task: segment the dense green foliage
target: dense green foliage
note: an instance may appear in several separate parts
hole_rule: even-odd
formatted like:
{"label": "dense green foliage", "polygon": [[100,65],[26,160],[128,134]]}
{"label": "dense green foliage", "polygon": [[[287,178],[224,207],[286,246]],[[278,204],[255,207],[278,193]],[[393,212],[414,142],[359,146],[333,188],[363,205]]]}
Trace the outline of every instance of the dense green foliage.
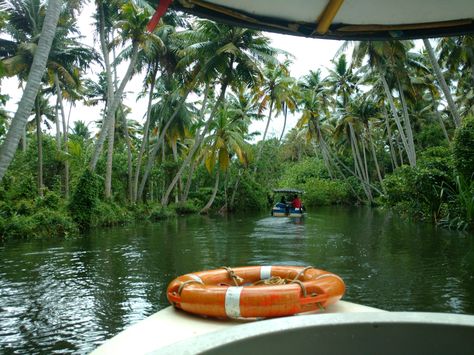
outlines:
{"label": "dense green foliage", "polygon": [[0,202],[0,236],[7,238],[18,238],[57,237],[65,237],[76,234],[78,230],[77,226],[72,219],[67,213],[64,205],[64,201],[60,196],[53,192],[47,192],[43,198],[27,199],[25,195],[19,194],[17,199],[8,199],[9,202]]}
{"label": "dense green foliage", "polygon": [[474,178],[474,116],[470,116],[465,119],[462,126],[457,131],[454,137],[453,150],[455,161],[455,168],[465,181],[472,181]]}
{"label": "dense green foliage", "polygon": [[443,188],[451,185],[453,176],[452,166],[449,149],[443,148],[432,148],[419,158],[417,166],[415,167],[404,166],[385,178],[384,183],[387,193],[383,198],[385,203],[396,208],[402,213],[422,219],[430,219],[439,220],[442,212],[441,205],[445,198],[442,193]]}
{"label": "dense green foliage", "polygon": [[463,229],[474,227],[474,181],[464,179],[454,167],[460,165],[459,156],[446,147],[437,147],[426,150],[420,158],[416,167],[405,166],[396,170],[384,179],[384,185],[387,192],[381,199],[382,204],[395,208],[398,212],[415,219],[431,220],[439,224],[450,228]]}
{"label": "dense green foliage", "polygon": [[356,199],[349,186],[352,181],[337,179],[330,179],[328,173],[321,160],[313,158],[307,158],[299,162],[286,164],[285,171],[278,183],[280,188],[290,187],[299,189],[305,192],[303,197],[306,206],[315,206],[337,204],[349,204],[354,203]]}
{"label": "dense green foliage", "polygon": [[100,177],[88,170],[85,170],[80,179],[75,189],[68,208],[75,221],[81,230],[85,230],[91,227],[92,217],[99,211],[102,219],[102,213],[109,214],[110,209],[113,209],[113,206],[100,206],[98,209],[98,198],[100,190]]}

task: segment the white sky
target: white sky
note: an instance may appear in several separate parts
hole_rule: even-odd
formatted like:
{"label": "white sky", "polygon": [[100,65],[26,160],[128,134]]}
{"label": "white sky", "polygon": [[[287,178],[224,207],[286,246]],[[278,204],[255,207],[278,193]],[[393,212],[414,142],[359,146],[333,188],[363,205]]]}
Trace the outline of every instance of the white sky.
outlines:
{"label": "white sky", "polygon": [[[274,47],[282,49],[294,55],[292,67],[290,67],[292,77],[299,78],[311,70],[324,69],[330,66],[330,62],[343,42],[336,41],[312,39],[300,37],[267,33],[271,40]],[[143,123],[146,106],[145,98],[136,102],[136,95],[142,88],[142,76],[135,76],[128,84],[125,90],[127,94],[125,104],[133,109],[129,118]],[[85,121],[91,130],[95,129],[94,121],[100,120],[100,110],[102,106],[88,107],[78,103],[76,108],[72,109],[70,127],[74,126],[72,122],[79,120]],[[94,31],[92,16],[95,10],[93,5],[89,4],[82,11],[79,21],[80,31],[85,37],[83,42],[94,47],[99,50],[98,43],[94,43],[93,35]],[[12,98],[7,104],[6,108],[12,115],[16,110],[17,103],[21,97],[21,91],[15,78],[2,80],[0,93],[7,94]],[[275,136],[279,137],[283,126],[283,121],[282,117],[273,118],[268,133],[269,137]],[[255,122],[251,127],[251,131],[258,131],[263,132],[266,121]],[[297,118],[289,115],[286,132],[296,125]]]}

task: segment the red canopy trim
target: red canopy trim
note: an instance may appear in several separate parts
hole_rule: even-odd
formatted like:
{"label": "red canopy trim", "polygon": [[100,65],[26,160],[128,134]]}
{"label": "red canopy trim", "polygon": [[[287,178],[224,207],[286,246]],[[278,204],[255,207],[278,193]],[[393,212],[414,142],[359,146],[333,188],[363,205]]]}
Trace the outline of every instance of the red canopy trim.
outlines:
{"label": "red canopy trim", "polygon": [[153,16],[147,25],[147,31],[152,32],[153,32],[157,25],[158,25],[159,21],[161,18],[166,12],[168,8],[173,0],[160,0],[158,4],[155,12]]}

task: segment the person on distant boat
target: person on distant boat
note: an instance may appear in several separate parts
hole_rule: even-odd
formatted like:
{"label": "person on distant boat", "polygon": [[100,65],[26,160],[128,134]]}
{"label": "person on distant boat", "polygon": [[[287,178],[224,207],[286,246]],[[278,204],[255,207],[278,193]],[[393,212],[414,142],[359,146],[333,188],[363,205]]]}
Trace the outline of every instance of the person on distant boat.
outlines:
{"label": "person on distant boat", "polygon": [[292,202],[292,207],[295,209],[301,209],[302,207],[302,203],[297,194],[296,195],[295,193],[294,198]]}
{"label": "person on distant boat", "polygon": [[284,196],[282,196],[280,201],[281,202],[277,203],[276,207],[283,209],[286,209],[287,206],[286,201]]}

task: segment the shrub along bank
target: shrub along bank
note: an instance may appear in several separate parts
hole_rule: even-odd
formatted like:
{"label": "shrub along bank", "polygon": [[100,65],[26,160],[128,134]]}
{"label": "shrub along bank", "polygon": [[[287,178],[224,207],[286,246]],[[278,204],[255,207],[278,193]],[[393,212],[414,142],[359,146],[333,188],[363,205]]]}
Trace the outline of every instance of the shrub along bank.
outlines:
{"label": "shrub along bank", "polygon": [[378,201],[383,205],[393,208],[402,214],[421,220],[431,220],[444,227],[459,229],[474,229],[474,117],[470,116],[465,119],[462,126],[457,130],[451,147],[434,147],[428,149],[421,154],[416,167],[402,166],[384,179],[384,183],[387,193]]}

